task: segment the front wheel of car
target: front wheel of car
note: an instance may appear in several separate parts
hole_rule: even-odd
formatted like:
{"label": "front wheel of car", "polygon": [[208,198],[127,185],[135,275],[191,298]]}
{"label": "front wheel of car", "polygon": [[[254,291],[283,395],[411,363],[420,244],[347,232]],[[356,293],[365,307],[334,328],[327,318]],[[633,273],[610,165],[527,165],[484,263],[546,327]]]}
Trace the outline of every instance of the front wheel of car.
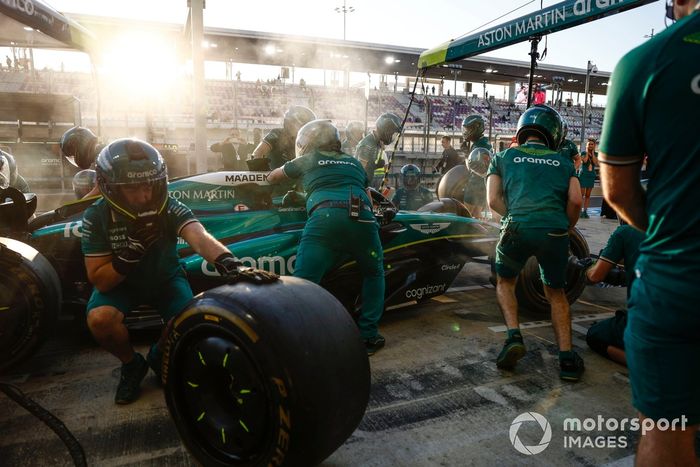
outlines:
{"label": "front wheel of car", "polygon": [[32,247],[14,239],[0,238],[0,372],[27,359],[46,339],[54,328],[61,305],[61,292],[60,281],[56,272],[47,259]]}
{"label": "front wheel of car", "polygon": [[163,375],[167,405],[181,437],[191,454],[203,465],[261,466],[266,465],[315,465],[330,455],[352,434],[362,418],[369,399],[370,373],[366,351],[355,324],[342,305],[329,293],[316,284],[294,277],[282,277],[276,284],[256,286],[244,283],[221,286],[198,295],[173,322],[164,356]]}

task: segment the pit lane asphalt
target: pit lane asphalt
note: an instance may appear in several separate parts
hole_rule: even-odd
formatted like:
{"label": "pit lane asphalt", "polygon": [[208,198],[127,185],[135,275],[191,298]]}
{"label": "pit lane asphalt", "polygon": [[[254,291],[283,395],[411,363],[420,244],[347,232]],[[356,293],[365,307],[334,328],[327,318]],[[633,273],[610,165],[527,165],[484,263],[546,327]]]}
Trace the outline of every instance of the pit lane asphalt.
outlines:
{"label": "pit lane asphalt", "polygon": [[[488,266],[468,263],[446,295],[386,312],[380,327],[388,346],[372,358],[372,391],[365,417],[352,436],[322,466],[393,466],[397,465],[440,466],[537,464],[542,465],[631,465],[636,432],[598,432],[580,434],[627,436],[627,447],[605,448],[564,448],[563,420],[568,417],[634,417],[626,368],[595,355],[585,344],[585,331],[595,320],[606,318],[625,303],[625,289],[588,287],[572,309],[574,347],[586,360],[586,372],[579,384],[559,381],[556,344],[548,317],[522,313],[523,331],[528,352],[514,372],[497,370],[494,363],[504,338],[503,323],[492,286],[488,283]],[[142,398],[128,406],[114,406],[113,397],[119,370],[114,358],[95,346],[70,319],[59,324],[57,337],[46,343],[32,359],[0,378],[18,385],[25,393],[60,418],[84,446],[89,465],[113,466],[132,465],[196,465],[181,444],[152,372],[144,379]],[[0,465],[70,465],[70,458],[58,438],[44,425],[0,393]],[[508,434],[515,416],[532,411],[545,415],[552,428],[551,444],[540,454],[528,456],[515,451]],[[579,223],[593,253],[598,253],[618,222],[594,217]],[[517,434],[524,445],[538,445],[543,432],[534,422],[524,424]],[[138,350],[145,353],[154,333],[138,332],[132,336]]]}

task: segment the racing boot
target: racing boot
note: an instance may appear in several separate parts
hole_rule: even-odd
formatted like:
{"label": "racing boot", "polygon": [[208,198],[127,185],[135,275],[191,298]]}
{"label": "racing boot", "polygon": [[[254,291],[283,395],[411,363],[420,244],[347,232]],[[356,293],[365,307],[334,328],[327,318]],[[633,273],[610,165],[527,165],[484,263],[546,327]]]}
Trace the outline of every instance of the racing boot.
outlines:
{"label": "racing boot", "polygon": [[525,355],[526,351],[522,336],[519,331],[514,333],[509,337],[508,337],[502,349],[497,358],[497,368],[501,369],[512,370],[520,359]]}
{"label": "racing boot", "polygon": [[575,382],[579,381],[585,369],[584,361],[575,351],[571,350],[572,351],[562,351],[559,356],[560,364],[560,379],[566,381]]}
{"label": "racing boot", "polygon": [[140,392],[140,385],[148,370],[148,365],[143,356],[139,353],[135,353],[131,362],[122,365],[120,378],[115,397],[115,403],[121,405],[131,403],[138,399]]}
{"label": "racing boot", "polygon": [[162,360],[163,356],[162,351],[158,348],[157,344],[153,344],[150,349],[146,357],[146,361],[151,369],[152,369],[158,380],[158,384],[161,385],[162,383]]}
{"label": "racing boot", "polygon": [[382,335],[378,334],[375,337],[369,338],[364,341],[368,357],[373,355],[382,348],[384,347],[385,343],[385,339]]}

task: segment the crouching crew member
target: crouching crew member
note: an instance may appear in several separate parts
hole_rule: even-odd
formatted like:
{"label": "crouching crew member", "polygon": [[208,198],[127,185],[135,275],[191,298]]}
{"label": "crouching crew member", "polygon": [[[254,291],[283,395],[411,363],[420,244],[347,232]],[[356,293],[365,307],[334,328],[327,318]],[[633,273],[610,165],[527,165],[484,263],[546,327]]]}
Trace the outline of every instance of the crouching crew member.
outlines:
{"label": "crouching crew member", "polygon": [[359,160],[367,175],[373,188],[379,189],[384,176],[384,149],[389,146],[393,145],[399,136],[401,129],[401,119],[396,115],[392,113],[383,113],[377,119],[375,123],[375,129],[368,133],[358,144],[355,150],[355,157]]}
{"label": "crouching crew member", "polygon": [[128,331],[123,322],[125,316],[139,305],[150,305],[157,309],[166,324],[192,299],[192,292],[179,261],[176,246],[178,237],[182,237],[198,254],[214,264],[221,275],[231,277],[238,275],[240,264],[223,244],[214,239],[194,217],[190,209],[167,195],[167,172],[165,162],[159,152],[149,144],[136,139],[120,139],[111,143],[100,152],[96,161],[97,184],[103,197],[85,211],[82,227],[82,245],[88,279],[95,287],[87,306],[87,323],[91,333],[99,344],[122,362],[121,373],[115,397],[116,404],[126,404],[135,401],[140,393],[140,384],[150,366],[159,377],[165,333],[151,348],[145,360],[141,353],[136,353],[130,343]]}
{"label": "crouching crew member", "polygon": [[[577,264],[586,268],[586,280],[592,284],[603,282],[617,286],[625,285],[627,289],[627,298],[629,299],[633,282],[636,278],[635,267],[639,253],[639,247],[645,237],[644,233],[628,225],[621,225],[611,234],[606,246],[600,253],[599,260],[594,263],[579,260]],[[588,345],[599,354],[621,364],[626,365],[626,360],[623,337],[627,321],[627,312],[624,308],[616,311],[614,317],[597,322],[589,328],[586,338]],[[617,266],[620,262],[624,263],[624,276]]]}
{"label": "crouching crew member", "polygon": [[557,152],[562,136],[562,125],[560,115],[549,106],[537,105],[526,110],[519,119],[516,135],[520,146],[500,152],[492,159],[487,178],[488,203],[491,209],[504,217],[496,253],[497,297],[507,325],[507,340],[497,359],[497,367],[511,370],[526,352],[518,321],[518,305],[515,293],[516,282],[519,274],[529,257],[535,256],[538,261],[545,295],[551,306],[552,320],[559,347],[560,379],[578,382],[584,370],[583,359],[571,348],[571,327],[569,307],[564,288],[568,261],[569,231],[577,223],[581,202],[580,189],[571,160]]}
{"label": "crouching crew member", "polygon": [[363,276],[362,297],[362,307],[358,324],[369,356],[384,346],[386,340],[378,333],[378,323],[383,311],[385,283],[383,269],[383,252],[379,236],[378,226],[372,211],[372,204],[368,189],[368,177],[360,162],[347,154],[342,153],[339,132],[329,120],[315,120],[302,127],[297,136],[296,145],[296,159],[271,172],[267,179],[272,184],[283,182],[287,179],[300,179],[307,194],[307,211],[309,215],[299,245],[294,276],[319,283],[327,272],[350,256],[356,261]]}
{"label": "crouching crew member", "polygon": [[392,200],[397,209],[404,210],[415,210],[433,201],[433,195],[431,191],[421,185],[421,171],[415,164],[407,164],[402,167],[401,172],[403,186],[397,190]]}

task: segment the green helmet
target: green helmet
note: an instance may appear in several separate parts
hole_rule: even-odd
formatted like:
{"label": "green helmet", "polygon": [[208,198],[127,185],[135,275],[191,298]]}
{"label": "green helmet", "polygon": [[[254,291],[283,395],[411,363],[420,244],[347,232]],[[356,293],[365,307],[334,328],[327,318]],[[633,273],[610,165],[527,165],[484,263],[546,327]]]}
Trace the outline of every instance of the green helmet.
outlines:
{"label": "green helmet", "polygon": [[73,189],[77,199],[81,199],[87,195],[94,187],[96,182],[96,175],[95,170],[89,169],[85,169],[80,171],[75,174],[72,181]]}
{"label": "green helmet", "polygon": [[[129,218],[133,219],[161,214],[165,208],[168,199],[167,186],[167,170],[165,161],[159,152],[151,145],[143,141],[133,138],[126,138],[114,141],[102,149],[96,160],[96,173],[98,186],[103,196],[113,209]],[[125,194],[125,190],[136,188],[147,184],[152,189],[150,199],[138,205],[132,205]]]}
{"label": "green helmet", "polygon": [[9,187],[10,183],[10,169],[9,160],[5,156],[6,153],[0,150],[0,189],[5,189]]}
{"label": "green helmet", "polygon": [[364,136],[364,124],[359,121],[350,121],[347,125],[345,130],[346,138],[350,141],[355,142],[359,142]]}
{"label": "green helmet", "polygon": [[330,120],[317,119],[310,122],[301,127],[297,133],[296,142],[296,157],[300,157],[315,150],[341,152],[341,143],[338,129],[334,126]]}
{"label": "green helmet", "polygon": [[473,114],[465,117],[462,122],[462,128],[464,139],[470,141],[474,141],[479,138],[484,134],[485,126],[485,122],[482,116],[477,114]]}
{"label": "green helmet", "polygon": [[420,182],[421,175],[421,171],[416,165],[412,164],[406,164],[401,168],[401,172],[403,184],[406,188],[410,189],[414,189],[419,186]]}
{"label": "green helmet", "polygon": [[545,142],[550,149],[557,150],[563,137],[562,124],[562,119],[558,112],[549,106],[539,104],[532,106],[523,112],[518,121],[516,136],[519,145],[525,143],[528,137],[535,136]]}
{"label": "green helmet", "polygon": [[92,131],[84,127],[76,126],[68,130],[63,134],[59,143],[62,153],[70,163],[82,169],[88,169],[94,160],[95,156],[97,142],[97,138]]}
{"label": "green helmet", "polygon": [[492,155],[491,151],[485,148],[479,147],[473,149],[465,161],[468,169],[480,177],[485,179]]}
{"label": "green helmet", "polygon": [[291,137],[295,138],[300,128],[309,122],[316,119],[316,115],[308,107],[298,106],[292,106],[285,112],[283,125],[284,129]]}
{"label": "green helmet", "polygon": [[17,180],[19,173],[18,175],[17,165],[13,155],[4,151],[0,151],[7,162],[8,167],[9,181],[10,186],[14,186]]}
{"label": "green helmet", "polygon": [[395,114],[387,112],[380,115],[375,122],[376,133],[381,143],[388,146],[400,135],[402,119]]}

